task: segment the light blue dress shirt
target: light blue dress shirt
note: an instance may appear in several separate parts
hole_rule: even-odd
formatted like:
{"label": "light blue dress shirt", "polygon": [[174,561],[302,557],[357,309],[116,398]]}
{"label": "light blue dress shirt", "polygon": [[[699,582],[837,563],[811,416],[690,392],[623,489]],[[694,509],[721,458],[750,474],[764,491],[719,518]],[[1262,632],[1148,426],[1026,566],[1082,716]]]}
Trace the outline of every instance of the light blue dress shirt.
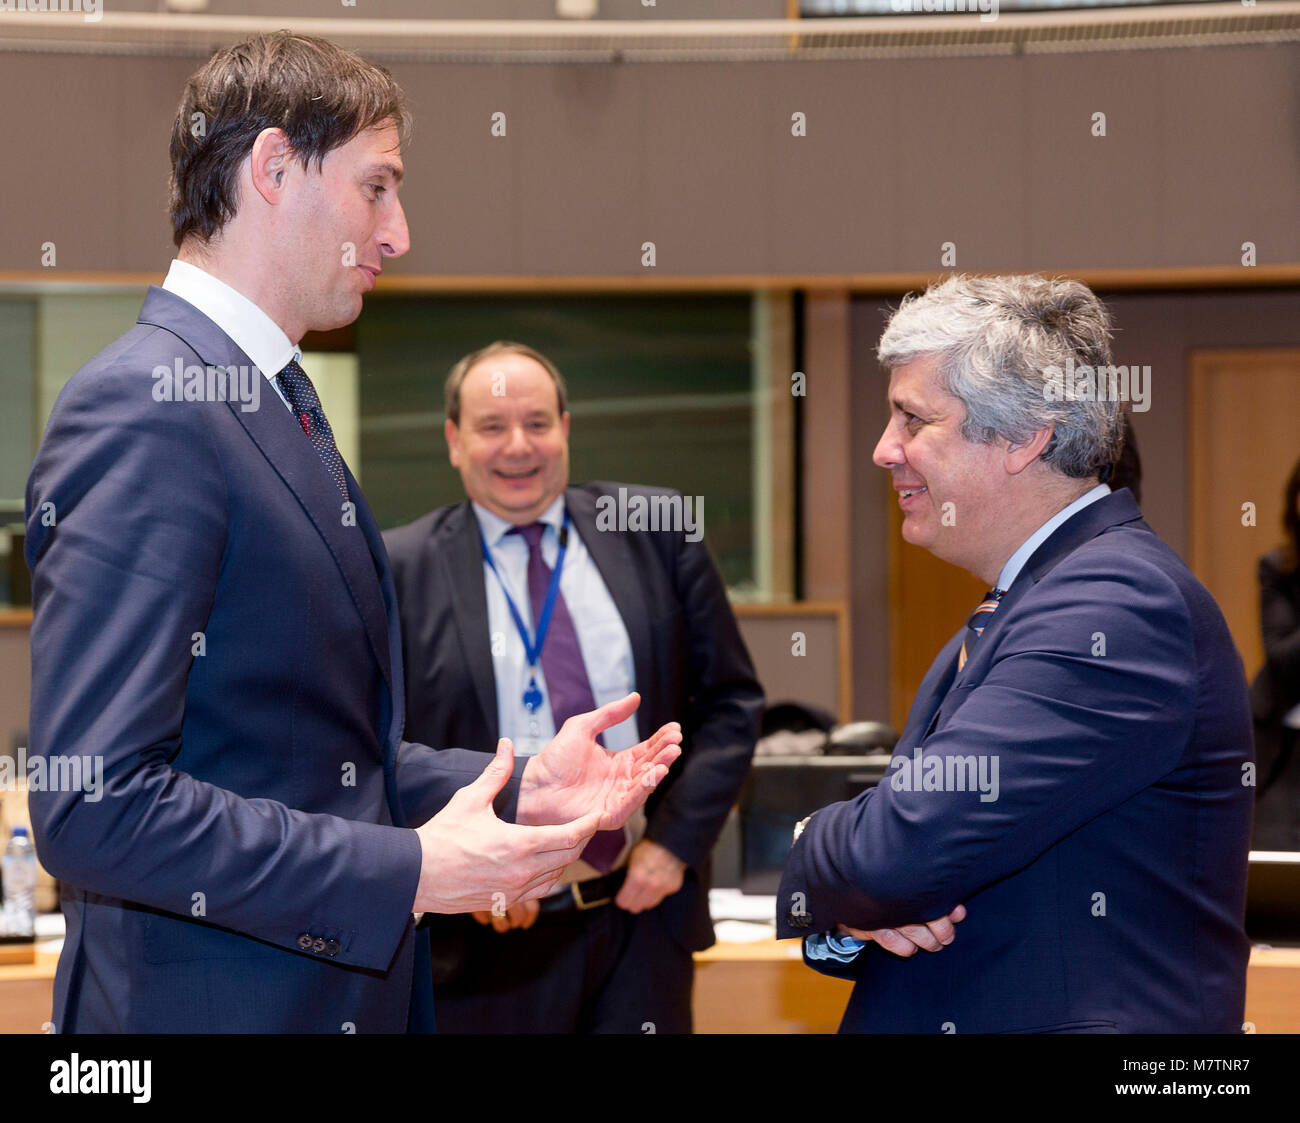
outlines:
{"label": "light blue dress shirt", "polygon": [[[500,735],[511,738],[519,755],[538,753],[555,735],[556,727],[541,663],[534,670],[544,699],[537,713],[530,715],[521,700],[531,678],[524,644],[507,606],[503,581],[531,634],[534,629],[527,580],[528,547],[522,536],[509,533],[513,526],[475,502],[472,507],[496,567],[496,575],[485,561],[483,567],[496,686]],[[570,525],[560,589],[572,617],[596,706],[619,699],[635,689],[635,673],[629,637],[621,617],[592,558],[575,527]],[[547,526],[541,541],[543,559],[554,570],[559,548],[558,533],[563,520],[564,504],[562,495],[538,519]],[[639,740],[634,716],[604,732],[604,743],[612,751],[629,748]]]}

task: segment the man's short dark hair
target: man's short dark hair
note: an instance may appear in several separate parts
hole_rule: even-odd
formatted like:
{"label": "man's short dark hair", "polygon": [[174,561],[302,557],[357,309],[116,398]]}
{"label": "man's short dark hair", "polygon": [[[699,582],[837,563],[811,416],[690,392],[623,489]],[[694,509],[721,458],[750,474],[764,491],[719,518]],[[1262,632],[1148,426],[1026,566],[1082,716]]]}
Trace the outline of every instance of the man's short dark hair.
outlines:
{"label": "man's short dark hair", "polygon": [[326,40],[280,31],[251,38],[216,53],[189,78],[176,114],[171,139],[170,215],[177,248],[191,235],[206,243],[235,215],[238,204],[238,171],[261,131],[276,127],[284,131],[295,156],[305,169],[314,157],[319,171],[326,154],[366,130],[391,120],[403,141],[410,127],[402,91],[388,71]]}
{"label": "man's short dark hair", "polygon": [[460,422],[460,392],[464,379],[472,368],[487,359],[500,354],[517,354],[534,360],[546,370],[555,385],[557,400],[558,414],[562,417],[567,408],[567,388],[563,377],[558,368],[550,359],[527,345],[508,341],[496,341],[461,358],[450,370],[445,385],[445,400],[446,416],[458,427]]}

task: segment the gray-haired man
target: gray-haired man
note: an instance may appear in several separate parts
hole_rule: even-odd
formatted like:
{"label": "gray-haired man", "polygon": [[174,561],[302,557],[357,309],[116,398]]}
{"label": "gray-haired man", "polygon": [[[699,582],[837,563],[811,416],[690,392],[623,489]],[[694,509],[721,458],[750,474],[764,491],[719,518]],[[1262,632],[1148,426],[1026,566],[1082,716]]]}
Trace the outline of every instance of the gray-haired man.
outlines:
{"label": "gray-haired man", "polygon": [[860,1032],[1231,1032],[1241,1030],[1248,946],[1242,928],[1253,753],[1242,665],[1213,598],[1144,522],[1131,493],[1104,484],[1116,454],[1124,404],[1108,393],[1060,395],[1055,370],[1110,367],[1109,321],[1103,305],[1079,283],[1022,276],[949,279],[899,307],[880,341],[879,359],[890,371],[890,418],[873,458],[894,477],[906,539],[979,576],[991,590],[938,657],[921,685],[886,776],[876,789],[812,815],[789,857],[777,901],[780,936],[806,935],[805,957],[817,970],[857,980],[841,1029]]}

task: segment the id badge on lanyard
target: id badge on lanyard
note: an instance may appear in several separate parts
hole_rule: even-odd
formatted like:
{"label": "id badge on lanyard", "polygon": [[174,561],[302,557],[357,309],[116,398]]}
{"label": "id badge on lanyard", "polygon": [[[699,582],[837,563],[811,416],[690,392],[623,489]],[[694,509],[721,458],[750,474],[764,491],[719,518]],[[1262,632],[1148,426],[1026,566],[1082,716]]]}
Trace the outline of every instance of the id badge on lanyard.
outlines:
{"label": "id badge on lanyard", "polygon": [[532,753],[539,751],[540,726],[539,715],[544,697],[537,680],[537,669],[559,591],[561,575],[566,554],[570,520],[566,510],[559,534],[559,550],[538,621],[536,636],[532,637],[512,596],[493,560],[480,527],[480,541],[483,559],[496,577],[504,596],[511,616],[523,644],[529,672],[528,683],[523,692],[521,700],[527,716],[530,744],[525,751]]}

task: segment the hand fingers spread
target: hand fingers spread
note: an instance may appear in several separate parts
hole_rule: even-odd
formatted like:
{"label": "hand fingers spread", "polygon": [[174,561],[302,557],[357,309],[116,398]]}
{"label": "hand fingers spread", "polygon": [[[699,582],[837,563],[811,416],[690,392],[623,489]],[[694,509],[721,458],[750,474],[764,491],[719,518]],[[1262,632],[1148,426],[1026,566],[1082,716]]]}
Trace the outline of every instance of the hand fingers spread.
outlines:
{"label": "hand fingers spread", "polygon": [[470,797],[477,803],[490,808],[493,800],[509,780],[513,770],[513,743],[507,738],[501,738],[498,742],[495,754],[480,774],[472,783],[461,789],[454,796]]}
{"label": "hand fingers spread", "polygon": [[634,692],[621,699],[609,703],[585,715],[581,715],[578,720],[584,720],[588,731],[593,736],[625,720],[633,714],[640,705],[640,695]]}
{"label": "hand fingers spread", "polygon": [[564,869],[556,871],[548,871],[530,880],[520,892],[516,903],[525,903],[534,901],[549,894],[559,881]]}
{"label": "hand fingers spread", "polygon": [[659,763],[668,764],[679,755],[682,736],[681,727],[676,723],[669,723],[658,730],[648,740],[638,747],[641,751],[637,755],[638,762]]}
{"label": "hand fingers spread", "polygon": [[669,769],[668,765],[663,763],[656,763],[645,768],[640,775],[640,786],[646,789],[647,793],[657,787],[667,776]]}
{"label": "hand fingers spread", "polygon": [[529,833],[525,848],[518,858],[526,885],[531,885],[553,873],[552,884],[569,864],[578,858],[597,828],[602,816],[601,812],[592,812],[573,822],[561,826],[517,828]]}
{"label": "hand fingers spread", "polygon": [[651,737],[648,742],[652,756],[668,744],[679,744],[682,738],[682,732],[680,724],[676,722],[670,722],[660,727]]}
{"label": "hand fingers spread", "polygon": [[526,856],[531,857],[559,858],[570,853],[576,858],[598,828],[604,813],[600,811],[593,811],[567,824],[532,827],[518,827],[519,831],[527,832],[527,836],[517,839]]}

